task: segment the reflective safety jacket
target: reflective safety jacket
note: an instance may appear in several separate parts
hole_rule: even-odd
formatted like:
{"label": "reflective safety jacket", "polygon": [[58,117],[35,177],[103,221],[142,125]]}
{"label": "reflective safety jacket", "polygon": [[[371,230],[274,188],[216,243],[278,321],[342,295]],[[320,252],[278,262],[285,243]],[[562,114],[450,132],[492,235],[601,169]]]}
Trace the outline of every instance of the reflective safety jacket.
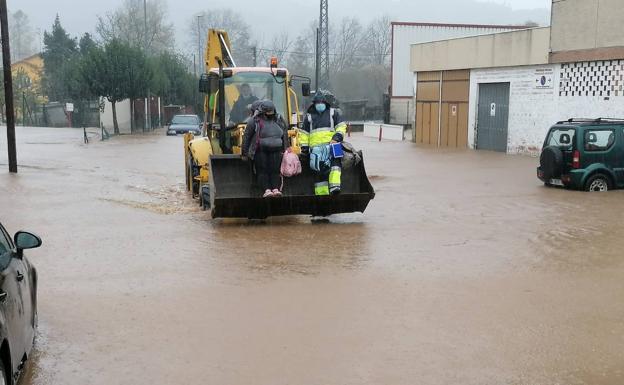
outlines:
{"label": "reflective safety jacket", "polygon": [[303,123],[303,128],[298,131],[299,145],[313,147],[320,145],[328,144],[333,140],[341,143],[347,130],[347,125],[343,122],[339,112],[333,108],[329,107],[321,114],[317,112],[314,105],[309,108]]}

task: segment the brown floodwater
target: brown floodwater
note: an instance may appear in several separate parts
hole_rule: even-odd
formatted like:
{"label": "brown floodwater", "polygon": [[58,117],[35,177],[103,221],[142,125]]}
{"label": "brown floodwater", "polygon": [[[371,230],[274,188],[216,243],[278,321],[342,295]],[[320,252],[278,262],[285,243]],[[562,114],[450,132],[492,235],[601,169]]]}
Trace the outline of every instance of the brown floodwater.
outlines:
{"label": "brown floodwater", "polygon": [[623,232],[624,192],[591,194],[544,188],[535,177],[536,159],[485,152],[437,150],[417,147],[410,143],[378,142],[355,135],[351,141],[365,152],[367,169],[377,193],[366,213],[331,217],[329,223],[311,223],[307,217],[280,218],[267,221],[211,220],[184,191],[182,138],[161,135],[129,136],[82,144],[82,130],[41,128],[18,128],[19,175],[7,174],[5,129],[0,128],[0,220],[11,231],[24,228],[42,235],[44,246],[27,254],[39,271],[39,332],[21,384],[235,384],[279,385],[284,384],[540,384],[624,384],[624,241]]}

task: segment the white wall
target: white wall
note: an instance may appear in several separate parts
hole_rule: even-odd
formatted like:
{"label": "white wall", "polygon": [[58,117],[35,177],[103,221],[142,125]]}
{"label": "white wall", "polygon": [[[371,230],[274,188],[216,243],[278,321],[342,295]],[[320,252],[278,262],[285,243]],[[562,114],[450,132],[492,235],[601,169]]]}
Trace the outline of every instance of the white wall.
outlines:
{"label": "white wall", "polygon": [[[116,103],[116,110],[119,129],[121,134],[131,134],[131,118],[130,99]],[[104,112],[100,112],[100,124],[104,126],[111,135],[114,131],[113,117],[112,110],[112,104],[105,98],[105,103]]]}
{"label": "white wall", "polygon": [[[551,65],[488,69],[476,69],[471,71],[468,142],[470,147],[474,149],[477,120],[478,96],[478,83],[487,83],[510,82],[510,98],[508,134],[508,153],[534,155],[539,154],[545,136],[549,128],[556,122],[570,118],[624,117],[624,91],[619,91],[621,81],[613,76],[605,68],[621,67],[624,74],[624,60],[600,63],[580,63],[582,67],[603,75],[592,77],[585,71],[571,72],[570,66],[557,64]],[[537,85],[538,80],[547,70],[552,70],[552,80],[553,84],[552,88],[543,88]],[[608,94],[604,90],[601,97],[599,87],[611,90]],[[606,85],[597,86],[601,82]]]}
{"label": "white wall", "polygon": [[381,135],[382,140],[401,141],[405,140],[404,130],[403,126],[381,124],[371,123],[364,123],[364,131],[363,135],[366,137],[377,138]]}

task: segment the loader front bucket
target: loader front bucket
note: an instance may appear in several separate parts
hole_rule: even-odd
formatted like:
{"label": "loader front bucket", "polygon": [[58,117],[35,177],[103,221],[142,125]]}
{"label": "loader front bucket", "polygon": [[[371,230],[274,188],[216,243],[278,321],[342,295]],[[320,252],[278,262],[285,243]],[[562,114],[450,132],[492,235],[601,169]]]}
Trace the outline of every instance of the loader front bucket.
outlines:
{"label": "loader front bucket", "polygon": [[262,198],[262,192],[256,181],[252,168],[252,162],[245,162],[237,155],[213,155],[210,160],[211,182],[211,210],[213,218],[238,218],[261,219],[273,216],[306,215],[317,216],[327,216],[333,214],[357,212],[364,212],[370,200],[374,198],[375,192],[367,177],[363,161],[352,167],[343,169],[341,182],[342,186],[341,194],[334,196],[327,196],[319,197],[314,195],[315,176],[309,168],[306,161],[302,159],[303,170],[301,174],[291,178],[284,178],[283,196],[276,198]]}

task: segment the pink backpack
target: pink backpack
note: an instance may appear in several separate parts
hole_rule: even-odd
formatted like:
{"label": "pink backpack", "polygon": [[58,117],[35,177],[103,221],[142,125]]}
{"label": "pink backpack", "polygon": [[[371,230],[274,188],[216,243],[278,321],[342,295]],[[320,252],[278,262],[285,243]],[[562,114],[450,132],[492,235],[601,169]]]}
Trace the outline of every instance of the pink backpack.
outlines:
{"label": "pink backpack", "polygon": [[290,148],[284,153],[281,165],[281,175],[285,177],[292,177],[297,175],[301,173],[302,169],[300,161],[298,156],[292,152]]}

